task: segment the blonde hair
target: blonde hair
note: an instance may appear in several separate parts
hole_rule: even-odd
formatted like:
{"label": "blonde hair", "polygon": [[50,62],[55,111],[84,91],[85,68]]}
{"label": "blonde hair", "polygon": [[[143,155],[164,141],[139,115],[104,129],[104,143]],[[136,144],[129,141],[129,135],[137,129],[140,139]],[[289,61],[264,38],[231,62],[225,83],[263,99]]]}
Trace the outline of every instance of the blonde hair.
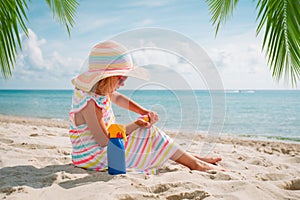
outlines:
{"label": "blonde hair", "polygon": [[91,92],[93,92],[99,95],[110,95],[113,91],[117,82],[116,76],[111,76],[113,77],[110,77],[103,79],[99,81],[92,87]]}

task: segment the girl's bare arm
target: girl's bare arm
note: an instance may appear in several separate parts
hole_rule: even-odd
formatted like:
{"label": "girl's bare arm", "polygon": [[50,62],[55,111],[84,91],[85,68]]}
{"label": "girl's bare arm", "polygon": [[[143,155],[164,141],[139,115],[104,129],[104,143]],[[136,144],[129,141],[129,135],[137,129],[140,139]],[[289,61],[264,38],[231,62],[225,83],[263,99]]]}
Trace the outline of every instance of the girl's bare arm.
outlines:
{"label": "girl's bare arm", "polygon": [[102,113],[101,109],[96,106],[94,101],[90,100],[87,104],[87,106],[81,111],[84,118],[85,122],[89,128],[94,138],[99,144],[101,146],[107,146],[109,140],[108,135],[103,117],[102,118]]}
{"label": "girl's bare arm", "polygon": [[148,114],[150,111],[144,108],[132,100],[125,96],[117,92],[114,92],[111,98],[112,102],[121,107],[129,110],[136,113],[143,115]]}

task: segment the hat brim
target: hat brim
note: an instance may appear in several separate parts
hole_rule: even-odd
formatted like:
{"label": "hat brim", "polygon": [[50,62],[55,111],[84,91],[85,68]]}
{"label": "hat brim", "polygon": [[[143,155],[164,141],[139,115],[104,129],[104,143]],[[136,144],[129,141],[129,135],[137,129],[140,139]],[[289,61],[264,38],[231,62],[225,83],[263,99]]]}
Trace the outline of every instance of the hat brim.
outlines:
{"label": "hat brim", "polygon": [[149,79],[150,81],[150,73],[145,69],[141,67],[137,67],[130,70],[116,70],[108,72],[109,71],[87,71],[83,73],[72,79],[72,84],[76,87],[82,90],[86,91],[90,91],[95,84],[102,79],[114,76],[125,76],[132,77],[148,81]]}

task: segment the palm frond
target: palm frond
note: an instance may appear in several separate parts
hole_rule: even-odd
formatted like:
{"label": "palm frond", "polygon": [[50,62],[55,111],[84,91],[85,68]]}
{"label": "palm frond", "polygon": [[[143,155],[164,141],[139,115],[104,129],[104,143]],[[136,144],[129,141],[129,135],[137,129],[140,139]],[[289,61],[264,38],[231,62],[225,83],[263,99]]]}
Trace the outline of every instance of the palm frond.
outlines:
{"label": "palm frond", "polygon": [[1,0],[0,5],[0,59],[1,71],[4,78],[11,76],[15,61],[18,49],[19,47],[21,50],[21,42],[19,34],[19,29],[20,27],[27,36],[27,28],[25,22],[27,19],[26,13],[27,5],[26,0]]}
{"label": "palm frond", "polygon": [[54,16],[61,24],[65,25],[66,28],[69,36],[70,36],[70,28],[73,27],[73,26],[75,22],[75,16],[76,10],[79,4],[78,4],[77,0],[46,0],[47,3],[50,8],[51,9]]}
{"label": "palm frond", "polygon": [[272,76],[276,79],[279,80],[284,77],[284,79],[287,83],[290,79],[293,86],[297,85],[297,81],[300,77],[300,15],[300,1],[290,0],[259,0],[257,4],[258,13],[257,20],[260,20],[259,24],[257,28],[257,34],[259,34],[264,28],[265,30],[262,48],[266,51],[269,66],[272,72]]}
{"label": "palm frond", "polygon": [[225,23],[227,20],[232,14],[239,0],[206,0],[207,4],[208,2],[209,10],[212,16],[211,18],[212,24],[216,26],[215,37],[217,34],[221,23]]}
{"label": "palm frond", "polygon": [[[28,37],[28,32],[27,27],[25,22],[28,21],[27,17],[26,12],[28,8],[27,2],[31,0],[1,0],[0,3],[0,65],[3,78],[9,78],[12,74],[12,69],[14,69],[17,53],[19,49],[22,49],[20,34],[21,30]],[[52,11],[54,15],[58,20],[61,23],[65,25],[70,37],[70,27],[73,27],[76,10],[78,5],[77,0],[46,0]]]}

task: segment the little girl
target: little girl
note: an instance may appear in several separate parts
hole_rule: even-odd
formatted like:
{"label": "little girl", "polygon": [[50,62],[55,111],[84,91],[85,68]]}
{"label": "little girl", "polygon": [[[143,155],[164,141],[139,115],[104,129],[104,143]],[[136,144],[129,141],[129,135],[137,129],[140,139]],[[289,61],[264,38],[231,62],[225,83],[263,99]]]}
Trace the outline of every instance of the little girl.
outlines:
{"label": "little girl", "polygon": [[202,158],[188,153],[183,150],[168,136],[164,132],[153,125],[158,121],[158,116],[156,113],[146,109],[116,91],[119,87],[124,86],[127,77],[134,77],[149,80],[149,75],[144,69],[133,66],[131,59],[125,47],[118,43],[113,41],[106,41],[98,44],[93,47],[89,55],[88,64],[88,70],[84,72],[71,81],[75,87],[70,114],[70,129],[69,134],[73,148],[72,155],[72,160],[75,166],[99,171],[107,169],[107,145],[109,140],[107,128],[111,124],[115,123],[115,119],[111,104],[112,103],[136,113],[149,116],[150,121],[148,122],[140,118],[126,125],[126,132],[128,141],[125,144],[126,167],[128,171],[142,172],[148,174],[152,174],[169,159],[188,167],[192,170],[206,171],[209,170],[220,170],[224,171],[224,169],[215,165],[222,158]]}

